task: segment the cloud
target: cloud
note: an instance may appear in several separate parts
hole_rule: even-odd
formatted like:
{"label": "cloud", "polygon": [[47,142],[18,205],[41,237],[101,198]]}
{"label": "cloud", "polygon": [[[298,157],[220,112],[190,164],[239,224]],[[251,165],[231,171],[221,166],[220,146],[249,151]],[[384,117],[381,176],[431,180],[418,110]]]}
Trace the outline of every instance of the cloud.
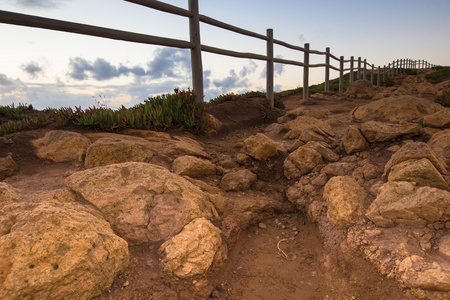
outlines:
{"label": "cloud", "polygon": [[39,74],[44,73],[44,68],[40,66],[39,65],[37,62],[29,62],[29,63],[21,65],[21,69],[25,72],[32,78],[37,78]]}
{"label": "cloud", "polygon": [[[219,88],[227,89],[238,88],[245,88],[249,86],[249,81],[246,77],[256,72],[258,66],[254,61],[250,60],[248,65],[242,67],[242,68],[239,72],[239,77],[234,69],[230,69],[230,75],[222,79],[217,79],[213,80],[213,85]],[[265,72],[264,75],[265,77]]]}
{"label": "cloud", "polygon": [[246,76],[251,74],[255,72],[257,68],[257,64],[253,61],[250,61],[249,65],[248,66],[244,66],[242,70],[239,73],[240,76],[242,77],[246,77]]}
{"label": "cloud", "polygon": [[[274,75],[278,75],[279,76],[283,74],[285,69],[285,64],[278,63],[274,63]],[[267,74],[267,66],[265,66],[263,71],[261,74],[261,78],[266,78]],[[284,58],[280,55],[275,56],[278,58]]]}
{"label": "cloud", "polygon": [[58,8],[62,3],[66,1],[67,0],[15,0],[16,4],[19,6],[27,8]]}
{"label": "cloud", "polygon": [[236,73],[237,72],[233,69],[231,70],[230,71],[230,75],[220,80],[219,79],[213,80],[213,84],[218,88],[222,87],[224,89],[230,89],[238,87],[244,87],[248,85],[247,79],[241,80],[240,79]]}
{"label": "cloud", "polygon": [[7,76],[3,74],[0,74],[0,86],[11,86],[13,83],[13,81],[7,78]]}
{"label": "cloud", "polygon": [[145,70],[141,67],[137,66],[133,67],[127,67],[123,65],[117,67],[113,65],[109,62],[102,58],[97,58],[93,63],[85,59],[80,57],[70,59],[69,66],[70,71],[66,74],[71,78],[77,80],[83,80],[93,78],[96,80],[101,81],[107,80],[119,77],[122,75],[128,76],[131,73],[137,76],[143,76],[146,74]]}
{"label": "cloud", "polygon": [[147,74],[152,78],[175,77],[185,76],[189,71],[191,67],[190,59],[189,50],[184,50],[173,48],[162,48],[155,51],[155,56],[152,61],[148,62],[148,69]]}
{"label": "cloud", "polygon": [[204,71],[203,72],[203,85],[205,90],[209,88],[211,84],[211,80],[210,77],[212,72],[210,71],[212,70],[206,70]]}
{"label": "cloud", "polygon": [[274,71],[275,75],[282,75],[284,73],[284,69],[285,65],[284,64],[276,63],[274,65]]}
{"label": "cloud", "polygon": [[92,78],[99,81],[104,81],[132,74],[138,77],[147,77],[151,79],[174,78],[184,79],[190,76],[190,60],[189,51],[184,51],[179,49],[169,48],[155,50],[155,55],[153,59],[147,63],[147,70],[139,66],[129,67],[122,64],[115,66],[103,58],[98,58],[93,62],[81,57],[71,58],[69,64],[69,71],[67,74],[71,79],[80,80],[84,80]]}
{"label": "cloud", "polygon": [[7,95],[14,94],[16,90],[24,86],[24,83],[19,79],[13,79],[9,78],[4,74],[0,74],[0,101],[1,101],[5,100],[3,96]]}
{"label": "cloud", "polygon": [[302,45],[306,42],[306,38],[305,38],[303,33],[302,33],[298,35],[298,39],[299,39],[301,45]]}

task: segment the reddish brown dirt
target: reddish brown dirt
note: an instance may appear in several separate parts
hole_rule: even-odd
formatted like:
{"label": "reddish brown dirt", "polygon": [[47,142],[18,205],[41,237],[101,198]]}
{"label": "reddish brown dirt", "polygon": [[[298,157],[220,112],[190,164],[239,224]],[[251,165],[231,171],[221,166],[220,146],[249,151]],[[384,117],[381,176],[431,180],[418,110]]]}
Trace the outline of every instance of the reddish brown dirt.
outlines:
{"label": "reddish brown dirt", "polygon": [[[362,254],[349,250],[343,253],[323,241],[316,225],[309,222],[302,212],[288,214],[272,215],[244,231],[229,252],[228,259],[222,267],[216,267],[208,276],[209,283],[202,296],[194,297],[191,292],[192,287],[204,283],[201,279],[190,282],[180,281],[163,276],[159,271],[158,244],[150,243],[130,248],[130,265],[124,273],[117,276],[110,290],[101,295],[98,299],[205,299],[210,296],[220,299],[382,299],[415,299],[405,293],[397,283],[379,275],[373,266],[362,258]],[[210,109],[210,112],[224,123],[224,129],[217,135],[206,137],[195,137],[202,142],[214,158],[222,154],[236,155],[239,151],[235,144],[251,135],[261,132],[287,110],[293,109],[301,104],[314,106],[317,111],[325,110],[337,120],[334,130],[339,136],[347,125],[339,121],[342,116],[346,116],[355,106],[367,103],[370,100],[344,100],[331,94],[319,99],[315,99],[302,102],[300,96],[291,96],[284,99],[286,110],[269,110],[262,99],[244,100],[236,102],[229,102]],[[6,156],[10,151],[19,167],[19,172],[4,181],[22,190],[35,191],[53,189],[61,187],[65,178],[83,167],[75,163],[55,163],[35,158],[30,141],[44,135],[48,128],[7,135],[0,143],[0,157]],[[282,186],[288,183],[285,179],[268,180],[267,185]],[[176,131],[170,133],[180,135],[184,133]],[[275,168],[275,172],[281,171]]]}

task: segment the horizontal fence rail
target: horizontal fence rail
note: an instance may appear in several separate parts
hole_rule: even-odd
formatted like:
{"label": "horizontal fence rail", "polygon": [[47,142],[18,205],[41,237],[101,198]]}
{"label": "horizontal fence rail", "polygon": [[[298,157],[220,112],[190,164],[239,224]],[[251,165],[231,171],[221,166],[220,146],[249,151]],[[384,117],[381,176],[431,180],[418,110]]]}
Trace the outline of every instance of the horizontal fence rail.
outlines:
{"label": "horizontal fence rail", "polygon": [[[354,82],[356,73],[357,79],[367,79],[368,72],[373,85],[376,77],[377,85],[381,85],[381,80],[385,81],[387,76],[391,77],[403,73],[408,69],[430,68],[436,66],[424,60],[398,59],[382,67],[370,63],[360,57],[356,61],[353,55],[347,60],[342,56],[338,57],[332,54],[328,46],[325,51],[311,50],[309,43],[305,43],[303,47],[295,45],[273,38],[273,29],[267,29],[266,35],[257,33],[231,25],[203,15],[199,14],[198,0],[188,0],[188,10],[156,0],[123,0],[125,1],[156,10],[189,18],[189,26],[190,40],[188,41],[118,30],[102,27],[10,12],[0,10],[0,23],[46,29],[131,42],[179,48],[190,49],[191,57],[192,85],[197,102],[203,102],[204,93],[203,88],[203,70],[201,53],[205,52],[234,57],[261,60],[267,62],[266,87],[266,96],[270,106],[274,108],[274,63],[286,64],[303,67],[303,98],[307,99],[309,95],[309,74],[310,68],[325,68],[325,82],[324,91],[329,91],[330,83],[330,69],[339,72],[339,92],[343,93],[344,79],[344,72],[349,72],[350,83]],[[266,41],[267,45],[266,55],[234,51],[201,44],[200,27],[200,22],[236,33]],[[274,45],[282,46],[292,50],[303,52],[304,56],[303,62],[274,57]],[[326,56],[324,63],[310,64],[310,55]],[[329,62],[331,58],[339,63],[338,67],[334,66]]]}

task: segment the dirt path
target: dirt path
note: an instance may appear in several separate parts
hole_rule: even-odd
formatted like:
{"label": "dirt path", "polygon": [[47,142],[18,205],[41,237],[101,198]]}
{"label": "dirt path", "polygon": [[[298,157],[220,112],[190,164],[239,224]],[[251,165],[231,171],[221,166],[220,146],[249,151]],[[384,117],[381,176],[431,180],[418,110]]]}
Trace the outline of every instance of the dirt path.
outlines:
{"label": "dirt path", "polygon": [[325,299],[415,299],[405,294],[395,281],[381,277],[370,263],[361,258],[357,252],[343,253],[335,252],[326,247],[315,224],[310,223],[303,214],[284,214],[250,227],[238,242],[231,252],[227,266],[213,278],[217,286],[212,296],[222,299],[249,299],[253,300],[270,299]]}

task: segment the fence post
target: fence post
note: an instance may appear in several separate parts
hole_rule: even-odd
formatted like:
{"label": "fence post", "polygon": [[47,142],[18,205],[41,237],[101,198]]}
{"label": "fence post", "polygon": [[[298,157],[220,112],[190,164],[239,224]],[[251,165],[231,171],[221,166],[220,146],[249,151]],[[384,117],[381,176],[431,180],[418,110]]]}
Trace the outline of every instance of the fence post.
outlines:
{"label": "fence post", "polygon": [[304,54],[304,63],[305,65],[303,71],[304,69],[303,80],[303,99],[308,99],[309,95],[309,55],[310,45],[309,43],[305,43],[304,46],[305,49]]}
{"label": "fence post", "polygon": [[326,63],[325,72],[325,91],[329,92],[329,85],[330,67],[330,49],[328,46],[326,49],[326,54],[325,65]]}
{"label": "fence post", "polygon": [[396,66],[396,71],[395,75],[398,75],[400,70],[399,69],[399,59],[397,59]]}
{"label": "fence post", "polygon": [[367,63],[365,58],[364,60],[364,68],[363,75],[363,79],[366,80],[367,74]]}
{"label": "fence post", "polygon": [[272,109],[274,106],[274,60],[273,53],[274,55],[273,46],[273,29],[267,29],[267,39],[268,37],[267,44],[267,58],[268,56],[267,64],[266,73],[267,71],[266,78],[266,96],[270,106]]}
{"label": "fence post", "polygon": [[339,93],[343,93],[343,88],[344,82],[343,84],[344,78],[344,56],[341,56],[340,59],[340,68],[339,85]]}
{"label": "fence post", "polygon": [[196,45],[190,50],[191,54],[191,64],[192,74],[193,90],[195,97],[195,102],[200,103],[204,102],[203,85],[203,73],[201,51],[200,31],[199,20],[199,11],[198,0],[189,0],[189,9],[193,14],[193,16],[189,18],[190,37],[190,41]]}
{"label": "fence post", "polygon": [[384,65],[383,70],[383,82],[386,82],[386,65]]}
{"label": "fence post", "polygon": [[378,66],[377,82],[377,86],[380,86],[381,84],[381,77],[380,70],[380,66]]}
{"label": "fence post", "polygon": [[354,58],[355,57],[351,56],[350,61],[350,84],[354,82]]}
{"label": "fence post", "polygon": [[374,80],[374,64],[372,64],[371,79],[371,83],[373,86]]}
{"label": "fence post", "polygon": [[361,57],[358,57],[358,64],[357,79],[360,80],[361,78]]}

